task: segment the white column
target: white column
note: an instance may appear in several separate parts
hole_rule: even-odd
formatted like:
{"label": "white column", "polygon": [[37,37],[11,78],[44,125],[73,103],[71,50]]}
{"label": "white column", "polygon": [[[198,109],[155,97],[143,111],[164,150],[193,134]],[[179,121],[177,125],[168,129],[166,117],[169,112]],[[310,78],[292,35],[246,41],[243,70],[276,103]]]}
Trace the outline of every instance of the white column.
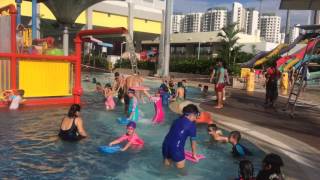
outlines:
{"label": "white column", "polygon": [[165,20],[166,18],[165,25],[164,44],[164,72],[163,76],[169,76],[169,72],[170,56],[170,39],[171,39],[170,35],[171,21],[173,1],[171,0],[166,0],[166,13]]}
{"label": "white column", "polygon": [[166,14],[165,10],[162,10],[162,16],[161,33],[159,39],[159,52],[158,69],[157,74],[160,76],[162,76],[164,72],[164,41],[165,25],[165,12]]}
{"label": "white column", "polygon": [[133,35],[134,29],[134,23],[133,25],[134,21],[134,3],[131,1],[129,1],[128,4],[128,30],[130,35],[132,39],[134,39]]}
{"label": "white column", "polygon": [[69,39],[68,28],[67,26],[64,27],[63,36],[63,45],[64,55],[67,56],[68,56],[68,52],[69,46],[68,47],[69,43]]}
{"label": "white column", "polygon": [[87,9],[86,12],[86,28],[88,29],[92,29],[93,25],[92,27],[92,8],[91,7]]}

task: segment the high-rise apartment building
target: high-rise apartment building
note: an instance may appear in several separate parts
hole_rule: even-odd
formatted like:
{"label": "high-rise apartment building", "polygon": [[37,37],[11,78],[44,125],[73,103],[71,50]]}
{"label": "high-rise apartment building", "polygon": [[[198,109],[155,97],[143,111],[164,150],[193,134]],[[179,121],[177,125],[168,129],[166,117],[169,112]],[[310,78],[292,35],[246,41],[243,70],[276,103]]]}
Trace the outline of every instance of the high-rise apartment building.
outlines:
{"label": "high-rise apartment building", "polygon": [[261,36],[265,41],[270,42],[276,43],[280,43],[281,39],[280,28],[281,21],[281,17],[280,16],[276,16],[274,13],[270,13],[266,14],[262,14],[260,21],[261,23]]}
{"label": "high-rise apartment building", "polygon": [[172,15],[171,24],[171,33],[177,33],[181,32],[182,22],[182,21],[184,17],[184,15],[180,14],[174,14],[176,15]]}
{"label": "high-rise apartment building", "polygon": [[291,28],[289,34],[289,39],[290,37],[289,42],[290,43],[294,42],[297,37],[298,37],[300,33],[300,29],[297,27],[295,27],[300,25],[301,24],[297,24],[292,27]]}
{"label": "high-rise apartment building", "polygon": [[180,31],[184,33],[196,32],[200,32],[201,31],[202,19],[203,13],[188,13],[190,14],[186,14],[184,18],[183,18],[181,22],[182,24]]}
{"label": "high-rise apartment building", "polygon": [[250,35],[255,35],[259,36],[259,26],[258,28],[259,24],[259,12],[253,8],[249,8],[247,9],[246,10],[246,33]]}
{"label": "high-rise apartment building", "polygon": [[224,27],[227,23],[227,8],[223,7],[219,7],[215,8],[212,8],[208,9],[206,13],[203,16],[202,29],[201,31],[205,32],[214,31],[218,31]]}
{"label": "high-rise apartment building", "polygon": [[231,23],[235,23],[238,25],[236,26],[238,30],[245,31],[246,29],[246,10],[243,6],[243,5],[237,2],[234,2],[232,7],[231,16]]}

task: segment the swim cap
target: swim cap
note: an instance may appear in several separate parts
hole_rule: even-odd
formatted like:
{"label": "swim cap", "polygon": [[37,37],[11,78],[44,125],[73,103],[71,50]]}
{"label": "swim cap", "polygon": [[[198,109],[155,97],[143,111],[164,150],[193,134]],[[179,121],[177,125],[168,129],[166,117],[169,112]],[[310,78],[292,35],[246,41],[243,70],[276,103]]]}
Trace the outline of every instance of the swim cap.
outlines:
{"label": "swim cap", "polygon": [[135,94],[135,90],[130,88],[128,89],[128,93],[130,93]]}
{"label": "swim cap", "polygon": [[136,123],[132,121],[131,121],[127,124],[127,128],[130,127],[134,128],[135,130],[136,128]]}

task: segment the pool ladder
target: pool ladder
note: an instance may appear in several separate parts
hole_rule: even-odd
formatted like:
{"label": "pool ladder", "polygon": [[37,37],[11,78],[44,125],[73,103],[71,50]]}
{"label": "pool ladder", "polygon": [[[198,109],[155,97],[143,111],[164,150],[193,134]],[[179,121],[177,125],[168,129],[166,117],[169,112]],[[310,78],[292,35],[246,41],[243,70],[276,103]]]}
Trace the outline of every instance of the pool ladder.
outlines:
{"label": "pool ladder", "polygon": [[305,80],[307,75],[308,63],[304,63],[297,71],[298,73],[296,74],[294,82],[291,88],[286,107],[285,111],[290,111],[289,114],[291,118],[294,118],[295,107],[296,107],[298,100],[302,90],[305,83]]}

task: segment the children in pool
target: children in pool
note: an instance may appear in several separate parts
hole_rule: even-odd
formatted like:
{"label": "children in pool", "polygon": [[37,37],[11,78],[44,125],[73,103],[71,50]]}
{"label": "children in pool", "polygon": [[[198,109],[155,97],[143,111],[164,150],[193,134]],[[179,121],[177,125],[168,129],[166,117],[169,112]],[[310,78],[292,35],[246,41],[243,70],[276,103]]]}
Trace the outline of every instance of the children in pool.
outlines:
{"label": "children in pool", "polygon": [[242,158],[248,155],[252,155],[252,153],[244,146],[239,143],[240,139],[241,139],[241,135],[239,131],[232,131],[229,135],[228,142],[229,140],[229,143],[233,145],[232,150],[232,152],[233,156],[237,157],[241,157]]}
{"label": "children in pool", "polygon": [[185,143],[188,137],[190,137],[191,143],[192,154],[193,158],[197,161],[198,160],[196,152],[196,127],[195,122],[199,113],[198,109],[194,104],[189,104],[183,108],[183,114],[185,114],[173,122],[170,129],[163,142],[162,147],[162,152],[164,160],[164,164],[170,166],[173,161],[176,165],[176,167],[180,169],[185,167],[185,154],[184,149]]}
{"label": "children in pool", "polygon": [[105,87],[104,91],[105,101],[106,110],[114,110],[115,106],[115,103],[113,97],[113,93],[112,88],[110,84],[106,84]]}
{"label": "children in pool", "polygon": [[127,141],[127,143],[121,150],[121,151],[125,151],[131,147],[138,148],[138,149],[143,147],[144,143],[144,142],[138,135],[135,130],[136,128],[136,123],[132,121],[130,121],[127,125],[126,130],[127,130],[126,134],[123,135],[117,139],[109,143],[109,146],[111,146],[122,143],[122,142]]}
{"label": "children in pool", "polygon": [[134,121],[138,121],[139,117],[138,101],[136,97],[135,96],[135,90],[131,89],[129,89],[128,92],[129,101],[128,114],[128,119]]}
{"label": "children in pool", "polygon": [[159,124],[163,122],[164,120],[164,114],[162,106],[162,99],[160,95],[160,91],[157,91],[155,94],[155,96],[150,96],[150,94],[146,91],[143,92],[145,93],[148,98],[149,96],[150,101],[154,102],[155,115],[154,116],[152,122],[155,124]]}
{"label": "children in pool", "polygon": [[223,136],[223,134],[221,130],[219,130],[216,124],[209,124],[208,127],[208,133],[211,137],[212,135],[213,140],[217,141],[218,142],[228,142],[228,137]]}

